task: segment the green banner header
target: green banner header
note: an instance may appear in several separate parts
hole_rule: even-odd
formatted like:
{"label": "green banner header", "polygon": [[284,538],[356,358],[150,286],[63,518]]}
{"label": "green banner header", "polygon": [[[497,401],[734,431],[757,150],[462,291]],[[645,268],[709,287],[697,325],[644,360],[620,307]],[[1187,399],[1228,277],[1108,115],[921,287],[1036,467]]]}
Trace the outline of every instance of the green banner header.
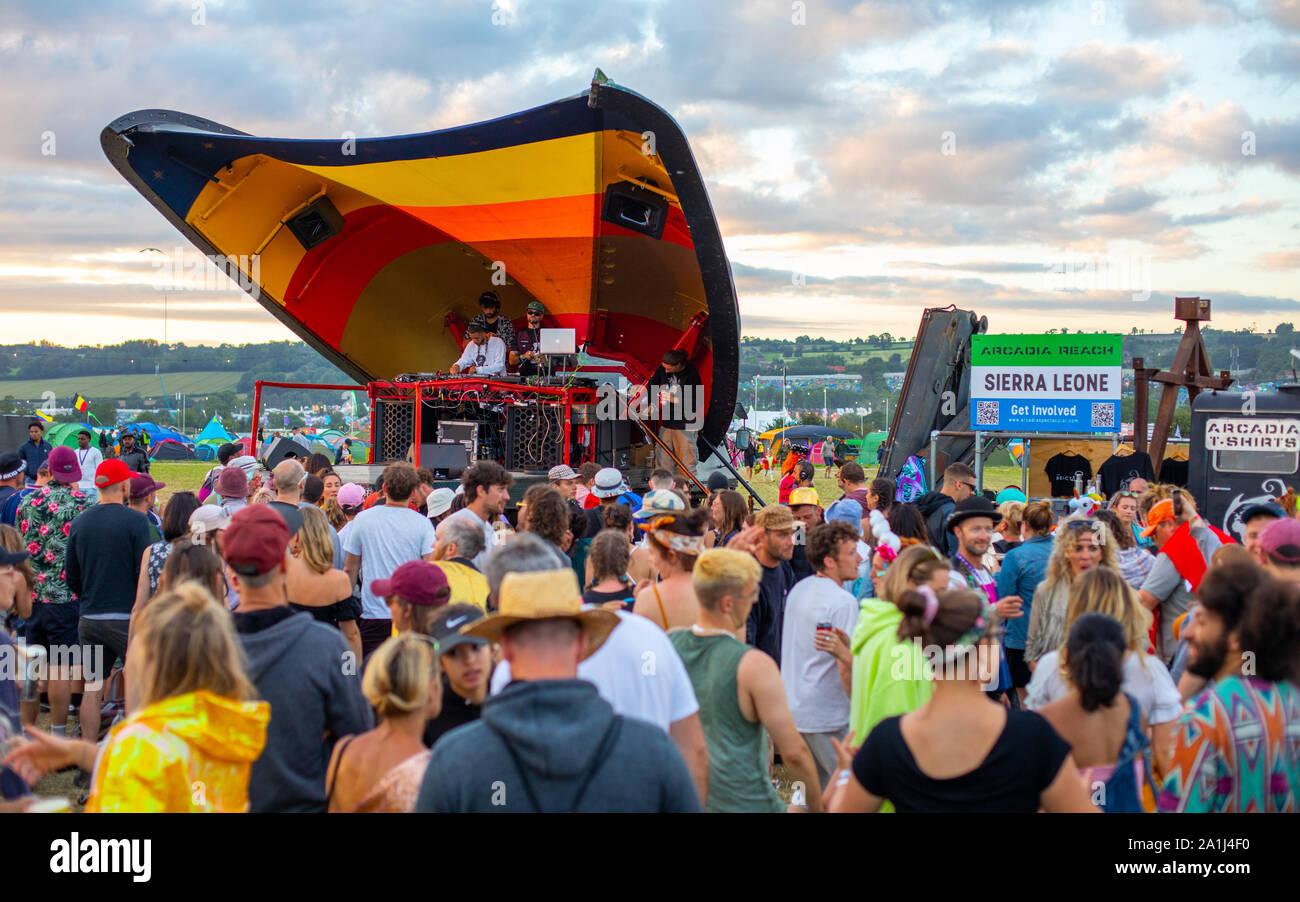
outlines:
{"label": "green banner header", "polygon": [[1120,334],[1068,334],[1060,335],[1038,334],[982,334],[972,336],[971,365],[997,367],[1025,366],[1122,366]]}

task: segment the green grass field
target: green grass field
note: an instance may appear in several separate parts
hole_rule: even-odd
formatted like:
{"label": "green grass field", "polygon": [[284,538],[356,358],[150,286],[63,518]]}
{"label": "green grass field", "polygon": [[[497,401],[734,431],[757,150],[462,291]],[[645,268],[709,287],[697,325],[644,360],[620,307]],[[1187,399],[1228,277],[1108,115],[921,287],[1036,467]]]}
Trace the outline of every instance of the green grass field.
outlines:
{"label": "green grass field", "polygon": [[[123,374],[27,380],[0,380],[0,397],[11,396],[20,399],[40,399],[44,391],[51,391],[61,398],[78,392],[89,399],[128,397],[132,395],[156,398],[163,389],[156,374]],[[197,371],[161,374],[168,393],[201,394],[235,390],[243,373],[227,371]]]}

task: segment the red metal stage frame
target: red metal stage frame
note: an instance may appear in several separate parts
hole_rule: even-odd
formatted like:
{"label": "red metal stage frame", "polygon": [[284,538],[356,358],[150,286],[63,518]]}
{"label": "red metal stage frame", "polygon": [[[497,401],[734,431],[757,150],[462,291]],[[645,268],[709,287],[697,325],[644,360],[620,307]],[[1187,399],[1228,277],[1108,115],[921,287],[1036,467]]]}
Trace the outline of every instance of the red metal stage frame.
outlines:
{"label": "red metal stage frame", "polygon": [[[413,412],[413,465],[420,466],[420,442],[417,438],[422,434],[423,402],[434,401],[456,403],[468,400],[482,404],[505,404],[527,402],[561,409],[563,428],[562,463],[574,466],[583,462],[571,460],[570,450],[575,429],[594,453],[596,420],[594,415],[597,393],[595,388],[584,385],[561,386],[518,383],[471,375],[416,382],[375,381],[366,385],[372,409],[371,436],[373,448],[376,419],[373,415],[376,402],[414,401],[418,396]],[[592,407],[594,413],[581,424],[573,424],[574,407]]]}
{"label": "red metal stage frame", "polygon": [[[264,386],[270,387],[319,390],[358,391],[366,391],[366,387],[358,385],[344,385],[305,383],[296,383],[256,380],[254,384],[254,402],[250,432],[250,440],[253,446],[253,456],[260,458],[260,449],[257,437],[260,426],[261,393]],[[372,419],[372,438],[373,436],[373,417]]]}

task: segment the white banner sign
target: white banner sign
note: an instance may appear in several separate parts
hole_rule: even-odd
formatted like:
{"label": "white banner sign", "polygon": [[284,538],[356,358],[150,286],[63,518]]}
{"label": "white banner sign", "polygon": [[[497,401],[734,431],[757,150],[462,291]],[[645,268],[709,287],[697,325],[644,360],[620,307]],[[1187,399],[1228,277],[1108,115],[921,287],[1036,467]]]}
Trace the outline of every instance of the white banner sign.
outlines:
{"label": "white banner sign", "polygon": [[1288,451],[1300,451],[1300,420],[1294,419],[1251,417],[1213,417],[1206,421],[1205,446],[1207,451],[1227,450]]}
{"label": "white banner sign", "polygon": [[1080,367],[1068,370],[1053,366],[973,366],[972,371],[971,396],[983,399],[1041,400],[1050,399],[1074,400],[1085,399],[1119,400],[1121,385],[1120,366]]}

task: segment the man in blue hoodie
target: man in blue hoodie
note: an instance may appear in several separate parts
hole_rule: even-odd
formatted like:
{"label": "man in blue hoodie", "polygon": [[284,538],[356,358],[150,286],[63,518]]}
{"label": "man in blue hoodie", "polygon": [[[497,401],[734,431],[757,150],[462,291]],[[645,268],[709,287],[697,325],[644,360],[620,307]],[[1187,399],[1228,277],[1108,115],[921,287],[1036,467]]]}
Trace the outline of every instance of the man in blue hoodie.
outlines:
{"label": "man in blue hoodie", "polygon": [[267,505],[253,505],[237,511],[223,537],[222,547],[228,577],[239,594],[240,603],[232,619],[248,661],[247,672],[260,697],[272,705],[265,750],[253,765],[248,790],[251,812],[326,812],[325,776],[334,741],[343,736],[371,730],[372,712],[360,690],[359,663],[339,631],[287,606],[285,583],[288,565],[289,528],[280,513]]}
{"label": "man in blue hoodie", "polygon": [[512,683],[483,703],[480,719],[449,732],[435,742],[416,805],[416,812],[699,812],[699,800],[690,773],[668,733],[647,722],[618,715],[593,684],[577,678],[577,664],[598,649],[619,621],[615,614],[599,609],[584,609],[573,568],[507,573],[499,585],[499,613],[465,626],[460,632],[499,643],[512,671]]}

